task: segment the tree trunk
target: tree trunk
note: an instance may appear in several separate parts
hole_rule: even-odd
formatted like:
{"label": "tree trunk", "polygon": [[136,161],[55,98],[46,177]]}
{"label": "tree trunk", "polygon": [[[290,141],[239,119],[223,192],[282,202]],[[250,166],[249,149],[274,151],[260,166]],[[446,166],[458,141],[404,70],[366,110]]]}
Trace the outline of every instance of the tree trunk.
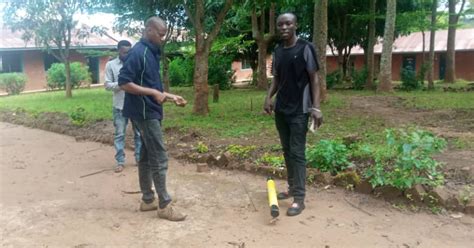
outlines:
{"label": "tree trunk", "polygon": [[196,47],[195,62],[193,78],[195,91],[195,97],[193,109],[193,113],[200,115],[206,115],[209,113],[208,100],[208,70],[208,65],[209,49],[205,43],[204,37],[196,37]]}
{"label": "tree trunk", "polygon": [[[449,10],[449,21],[447,45],[446,66],[445,83],[454,83],[456,79],[455,70],[455,46],[456,26],[458,22],[459,16],[456,12],[456,0],[448,0]],[[463,0],[462,6],[464,6],[465,0]],[[460,11],[462,11],[462,7]]]}
{"label": "tree trunk", "polygon": [[327,102],[328,98],[326,78],[327,74],[326,49],[327,45],[327,38],[328,34],[327,29],[327,16],[328,0],[316,0],[314,7],[314,14],[313,43],[317,51],[319,67],[318,78],[319,83],[320,87],[320,102]]}
{"label": "tree trunk", "polygon": [[162,57],[163,73],[163,81],[164,91],[166,92],[170,92],[170,87],[169,68],[169,61],[166,55],[166,53],[163,46],[162,52],[161,59]]}
{"label": "tree trunk", "polygon": [[66,98],[71,98],[72,96],[72,90],[71,75],[70,62],[71,61],[67,60],[65,62],[65,68],[66,80],[65,84],[66,94]]}
{"label": "tree trunk", "polygon": [[369,6],[370,10],[370,18],[368,28],[368,36],[367,59],[367,66],[366,64],[367,72],[367,80],[365,85],[365,89],[370,90],[374,89],[374,54],[375,38],[376,40],[375,33],[375,26],[376,4],[376,0],[370,0]]}
{"label": "tree trunk", "polygon": [[257,88],[261,90],[267,90],[268,86],[267,71],[267,62],[266,58],[267,52],[267,41],[262,39],[263,40],[257,40],[257,44],[259,52],[258,53],[258,67],[257,72],[258,74],[257,79],[258,77],[257,84]]}
{"label": "tree trunk", "polygon": [[428,62],[429,69],[428,72],[428,89],[431,89],[430,90],[434,89],[434,60],[435,54],[434,50],[435,44],[436,22],[437,8],[437,0],[433,0],[431,14],[431,18],[430,39],[430,44]]}
{"label": "tree trunk", "polygon": [[379,85],[378,90],[382,92],[388,92],[392,91],[392,75],[391,71],[392,67],[392,50],[394,38],[394,34],[396,15],[396,0],[387,0],[387,9],[385,25],[383,44],[381,59],[380,71],[379,76]]}

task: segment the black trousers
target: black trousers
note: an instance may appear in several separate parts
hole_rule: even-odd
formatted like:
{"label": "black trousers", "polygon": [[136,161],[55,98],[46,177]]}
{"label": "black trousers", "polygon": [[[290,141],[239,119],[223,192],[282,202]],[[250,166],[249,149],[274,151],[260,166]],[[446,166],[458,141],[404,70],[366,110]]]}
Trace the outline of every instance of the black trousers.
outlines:
{"label": "black trousers", "polygon": [[306,170],[306,159],[305,155],[306,143],[306,136],[308,129],[308,114],[287,115],[279,113],[275,113],[275,119],[276,127],[279,133],[280,139],[284,154],[285,163],[287,170],[288,192],[294,196],[294,202],[304,202],[305,194]]}

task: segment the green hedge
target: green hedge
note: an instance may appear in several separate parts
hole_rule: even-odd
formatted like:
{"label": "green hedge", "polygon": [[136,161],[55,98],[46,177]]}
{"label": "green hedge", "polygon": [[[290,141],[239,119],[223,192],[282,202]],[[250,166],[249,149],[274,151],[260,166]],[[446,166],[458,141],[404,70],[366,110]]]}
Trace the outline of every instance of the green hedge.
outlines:
{"label": "green hedge", "polygon": [[17,95],[24,90],[27,79],[26,75],[22,73],[1,73],[0,76],[0,88],[4,90],[10,95]]}

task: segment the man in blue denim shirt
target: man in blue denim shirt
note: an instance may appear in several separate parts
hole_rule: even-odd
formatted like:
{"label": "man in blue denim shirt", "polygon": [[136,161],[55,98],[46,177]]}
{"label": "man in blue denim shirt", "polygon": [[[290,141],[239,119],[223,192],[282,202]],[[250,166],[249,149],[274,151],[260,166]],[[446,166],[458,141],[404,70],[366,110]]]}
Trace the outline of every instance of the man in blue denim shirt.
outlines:
{"label": "man in blue denim shirt", "polygon": [[[107,62],[105,72],[105,88],[109,91],[113,91],[113,121],[115,129],[114,136],[114,144],[116,152],[115,156],[116,162],[115,172],[119,173],[123,170],[125,162],[125,139],[128,119],[122,115],[122,108],[123,110],[125,92],[121,90],[118,84],[118,78],[119,72],[128,53],[131,48],[131,43],[126,40],[120,40],[117,46],[119,56],[111,61]],[[137,165],[140,157],[141,142],[139,130],[132,124],[134,132],[135,154],[135,160]]]}
{"label": "man in blue denim shirt", "polygon": [[[171,204],[171,198],[166,189],[166,180],[168,165],[168,159],[163,137],[161,122],[163,118],[163,109],[162,104],[166,101],[172,101],[178,106],[185,106],[187,102],[180,96],[174,95],[163,91],[163,87],[160,76],[160,45],[162,45],[167,32],[166,23],[158,17],[151,17],[146,22],[142,39],[131,49],[120,72],[118,81],[121,88],[126,92],[123,115],[131,119],[140,131],[142,142],[141,155],[138,168],[140,188],[142,193],[142,202],[140,206],[141,211],[157,210],[158,217],[174,221],[182,221],[187,217],[177,211]],[[157,207],[154,193],[151,185],[154,184],[159,199]]]}

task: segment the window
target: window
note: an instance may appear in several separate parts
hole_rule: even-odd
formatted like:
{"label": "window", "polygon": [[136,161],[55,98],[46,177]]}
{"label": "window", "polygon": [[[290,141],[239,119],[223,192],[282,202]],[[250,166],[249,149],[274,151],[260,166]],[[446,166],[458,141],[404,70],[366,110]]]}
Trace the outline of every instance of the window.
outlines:
{"label": "window", "polygon": [[0,54],[0,72],[4,73],[13,72],[23,72],[23,53],[21,52],[5,52]]}
{"label": "window", "polygon": [[46,72],[52,65],[52,64],[56,63],[60,63],[60,61],[55,57],[51,54],[47,53],[43,53],[43,56],[44,68]]}
{"label": "window", "polygon": [[240,63],[242,63],[241,68],[242,69],[251,69],[251,65],[249,60],[245,59]]}

